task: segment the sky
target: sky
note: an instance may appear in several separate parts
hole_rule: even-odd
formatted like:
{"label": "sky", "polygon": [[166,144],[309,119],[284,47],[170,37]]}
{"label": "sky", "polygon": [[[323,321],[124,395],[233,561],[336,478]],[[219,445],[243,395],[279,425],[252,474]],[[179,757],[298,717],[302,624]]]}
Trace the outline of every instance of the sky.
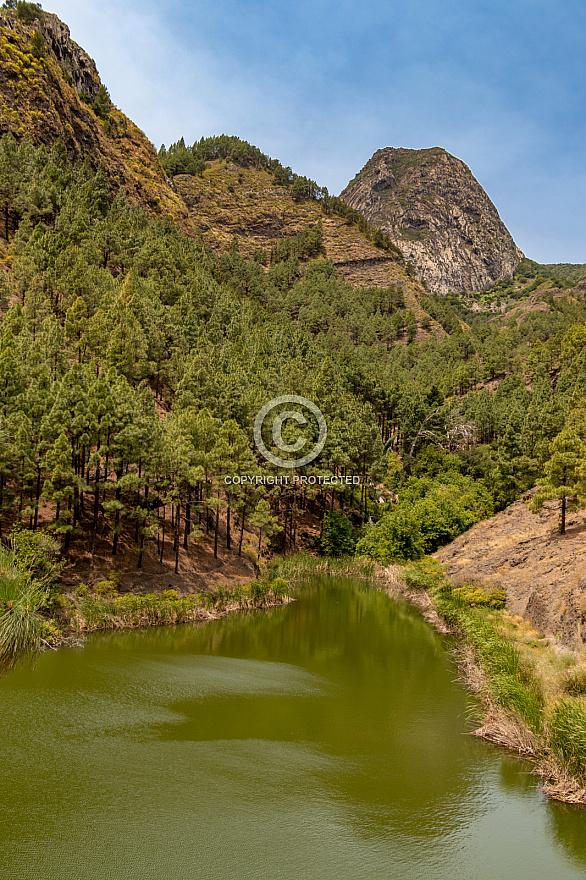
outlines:
{"label": "sky", "polygon": [[156,147],[184,138],[187,143],[216,134],[237,135],[338,195],[377,149],[387,146],[417,148],[440,146],[464,161],[486,190],[521,250],[536,261],[586,263],[586,7],[584,0],[318,0],[127,0],[43,0],[42,5],[69,25],[72,37],[92,56],[115,104],[142,128]]}

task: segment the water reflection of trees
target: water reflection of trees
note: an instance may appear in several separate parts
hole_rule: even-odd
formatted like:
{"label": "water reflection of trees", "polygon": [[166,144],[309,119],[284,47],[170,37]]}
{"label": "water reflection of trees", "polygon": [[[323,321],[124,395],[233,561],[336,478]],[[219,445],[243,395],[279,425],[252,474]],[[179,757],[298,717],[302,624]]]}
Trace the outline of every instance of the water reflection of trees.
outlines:
{"label": "water reflection of trees", "polygon": [[[467,697],[454,682],[456,675],[440,637],[408,606],[389,602],[383,594],[371,589],[356,590],[347,580],[316,578],[311,589],[318,589],[311,602],[301,600],[287,607],[233,615],[200,624],[130,633],[110,633],[94,637],[113,650],[179,655],[194,654],[278,664],[286,676],[285,665],[303,670],[329,686],[310,688],[303,676],[281,691],[255,692],[253,663],[250,668],[250,692],[211,694],[200,701],[181,700],[172,707],[185,721],[154,726],[152,733],[164,740],[251,740],[306,744],[332,758],[308,770],[317,790],[328,792],[340,820],[361,839],[393,839],[395,846],[408,848],[415,839],[419,847],[443,849],[494,806],[491,792],[496,772],[503,793],[525,799],[539,784],[519,758],[464,736]],[[586,866],[586,811],[549,803],[547,810],[551,839],[579,865]]]}
{"label": "water reflection of trees", "polygon": [[174,729],[159,730],[163,738],[210,740],[217,737],[311,743],[336,759],[335,768],[322,770],[320,786],[329,792],[355,833],[365,837],[396,835],[430,841],[444,839],[484,811],[479,783],[470,772],[470,749],[476,745],[463,736],[466,696],[454,683],[455,669],[447,657],[440,637],[408,606],[389,602],[388,597],[373,589],[356,590],[344,579],[317,580],[317,593],[309,603],[302,600],[274,613],[227,617],[195,632],[193,648],[196,652],[297,666],[329,684],[326,693],[236,694],[208,700],[201,709],[183,704],[173,707],[187,719]]}

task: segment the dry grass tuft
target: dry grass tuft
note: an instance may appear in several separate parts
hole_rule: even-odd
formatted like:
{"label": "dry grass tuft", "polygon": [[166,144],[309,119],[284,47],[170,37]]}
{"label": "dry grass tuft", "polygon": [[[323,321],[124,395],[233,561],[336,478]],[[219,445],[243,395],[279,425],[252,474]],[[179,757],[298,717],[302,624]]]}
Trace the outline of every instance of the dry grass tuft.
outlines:
{"label": "dry grass tuft", "polygon": [[542,785],[543,793],[549,798],[571,804],[582,805],[586,804],[586,788],[552,757],[548,757],[538,764],[533,773],[549,780]]}
{"label": "dry grass tuft", "polygon": [[476,730],[472,734],[514,751],[521,755],[535,757],[537,753],[537,742],[534,734],[518,715],[512,715],[492,701],[486,710],[486,714],[482,725]]}

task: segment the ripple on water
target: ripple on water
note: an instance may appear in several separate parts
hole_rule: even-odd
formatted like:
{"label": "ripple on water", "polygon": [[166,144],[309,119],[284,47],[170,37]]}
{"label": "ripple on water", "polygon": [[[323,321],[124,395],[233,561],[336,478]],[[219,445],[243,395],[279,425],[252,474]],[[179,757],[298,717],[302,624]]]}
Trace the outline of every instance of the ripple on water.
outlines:
{"label": "ripple on water", "polygon": [[322,581],[281,614],[226,618],[206,627],[91,639],[86,650],[44,655],[34,672],[19,671],[0,682],[0,842],[1,880],[351,880],[541,880],[572,880],[585,877],[586,816],[571,812],[571,824],[553,805],[548,806],[523,774],[524,766],[464,734],[466,702],[437,636],[410,611],[348,582]]}

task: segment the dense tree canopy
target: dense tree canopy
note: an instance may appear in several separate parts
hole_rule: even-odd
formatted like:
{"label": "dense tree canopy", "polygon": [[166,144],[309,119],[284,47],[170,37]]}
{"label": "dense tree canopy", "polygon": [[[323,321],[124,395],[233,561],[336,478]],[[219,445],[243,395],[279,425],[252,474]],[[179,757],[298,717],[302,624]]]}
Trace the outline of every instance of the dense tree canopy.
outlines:
{"label": "dense tree canopy", "polygon": [[[298,508],[347,511],[355,527],[384,510],[385,545],[412,556],[430,550],[547,477],[557,487],[555,455],[562,455],[560,434],[571,416],[573,395],[586,392],[586,313],[582,295],[568,291],[548,312],[530,313],[520,322],[475,317],[466,323],[445,305],[450,334],[416,343],[417,315],[406,309],[402,287],[356,289],[336,276],[335,266],[322,257],[319,224],[289,240],[276,240],[271,253],[246,260],[234,250],[218,259],[199,238],[189,238],[169,219],[150,219],[142,208],[129,206],[123,192],[112,198],[101,172],[69,163],[59,143],[50,150],[5,135],[0,142],[0,228],[7,245],[0,281],[0,530],[19,522],[32,529],[49,525],[66,545],[75,540],[109,540],[116,555],[121,534],[133,534],[138,561],[159,535],[172,536],[175,555],[203,530],[238,546],[247,519],[263,542],[294,543]],[[278,477],[279,471],[259,456],[253,441],[253,421],[262,404],[281,394],[297,394],[316,402],[326,418],[329,434],[319,461],[319,473],[361,475],[361,488],[337,483],[282,489],[270,484],[227,484],[226,475],[250,472]],[[219,140],[190,151],[196,161],[239,146]],[[244,149],[240,161],[262,161]],[[316,462],[302,469],[306,477],[318,471]],[[368,549],[373,539],[366,535],[359,546]],[[387,506],[397,491],[399,507]]]}

